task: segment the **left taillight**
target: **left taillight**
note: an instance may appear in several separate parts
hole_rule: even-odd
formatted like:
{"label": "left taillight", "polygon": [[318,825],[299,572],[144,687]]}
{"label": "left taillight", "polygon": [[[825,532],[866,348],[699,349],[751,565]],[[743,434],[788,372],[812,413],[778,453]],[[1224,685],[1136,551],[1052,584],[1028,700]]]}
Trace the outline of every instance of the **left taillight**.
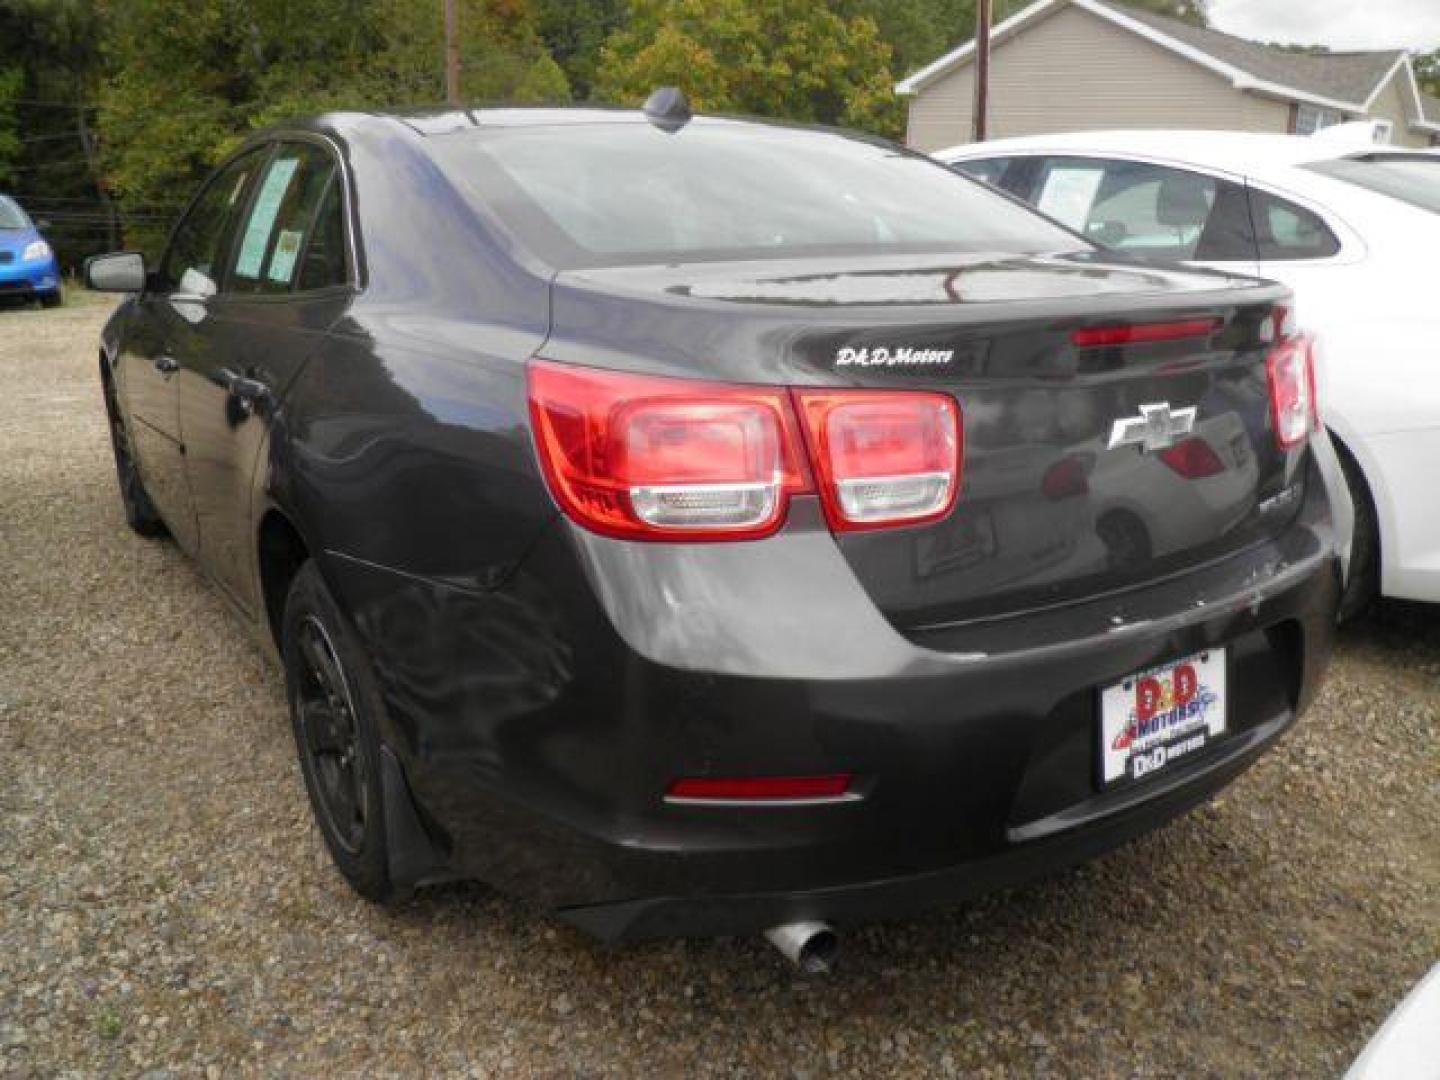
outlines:
{"label": "left taillight", "polygon": [[1313,427],[1318,430],[1319,418],[1314,369],[1314,342],[1308,335],[1301,334],[1282,341],[1272,348],[1266,359],[1267,378],[1270,397],[1271,424],[1276,443],[1281,450],[1289,450],[1304,443]]}
{"label": "left taillight", "polygon": [[768,536],[783,524],[791,496],[818,492],[830,527],[838,532],[924,523],[944,516],[953,507],[961,478],[962,429],[958,404],[949,394],[905,390],[821,390],[707,382],[581,367],[535,358],[528,365],[529,403],[538,457],[551,492],[569,517],[593,531],[630,540],[742,540]]}
{"label": "left taillight", "polygon": [[529,403],[538,455],[552,494],[570,518],[599,533],[628,539],[737,540],[768,536],[784,522],[789,496],[811,490],[788,395],[784,388],[723,384],[607,371],[535,359],[528,366]]}

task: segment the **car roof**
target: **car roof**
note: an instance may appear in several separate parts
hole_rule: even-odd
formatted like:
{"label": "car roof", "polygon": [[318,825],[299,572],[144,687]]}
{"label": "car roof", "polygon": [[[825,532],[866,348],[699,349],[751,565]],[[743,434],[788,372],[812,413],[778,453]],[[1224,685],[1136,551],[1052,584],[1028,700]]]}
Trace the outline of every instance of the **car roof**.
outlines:
{"label": "car roof", "polygon": [[[651,122],[641,109],[599,105],[591,106],[499,106],[472,108],[438,107],[400,110],[337,112],[298,118],[271,126],[250,136],[249,144],[284,132],[309,131],[346,138],[359,130],[378,123],[398,125],[423,138],[440,137],[489,128],[553,127],[607,125],[643,125]],[[695,114],[685,126],[738,126],[769,129],[833,132],[854,138],[883,141],[862,132],[842,130],[825,125],[720,114]]]}
{"label": "car roof", "polygon": [[1100,153],[1130,153],[1217,167],[1291,166],[1365,153],[1430,153],[1375,144],[1367,145],[1292,135],[1225,131],[1168,130],[1100,130],[992,140],[982,144],[964,144],[933,152],[933,156],[947,161],[1046,150]]}

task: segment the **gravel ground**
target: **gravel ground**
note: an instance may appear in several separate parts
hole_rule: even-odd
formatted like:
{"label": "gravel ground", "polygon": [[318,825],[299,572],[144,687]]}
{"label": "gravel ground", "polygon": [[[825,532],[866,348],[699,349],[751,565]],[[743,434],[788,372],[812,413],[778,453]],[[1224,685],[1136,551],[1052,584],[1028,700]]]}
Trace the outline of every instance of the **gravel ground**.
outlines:
{"label": "gravel ground", "polygon": [[85,297],[58,312],[0,311],[0,891],[0,1074],[263,1074],[776,1075],[1334,1076],[1440,953],[1440,621],[1425,608],[1388,606],[1345,635],[1324,697],[1293,735],[1213,805],[1074,873],[921,920],[861,928],[848,936],[840,974],[822,982],[798,978],[758,939],[674,942],[610,951],[479,886],[445,887],[389,914],[352,897],[328,865],[303,797],[278,678],[175,548],[131,535],[120,518],[95,371],[95,339],[107,307]]}

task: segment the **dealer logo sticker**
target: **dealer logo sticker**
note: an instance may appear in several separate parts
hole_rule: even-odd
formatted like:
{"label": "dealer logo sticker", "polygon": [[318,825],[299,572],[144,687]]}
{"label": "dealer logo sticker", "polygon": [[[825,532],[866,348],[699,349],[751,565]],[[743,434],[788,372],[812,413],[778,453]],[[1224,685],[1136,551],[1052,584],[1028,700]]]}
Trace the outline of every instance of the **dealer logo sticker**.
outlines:
{"label": "dealer logo sticker", "polygon": [[936,349],[876,346],[872,347],[842,347],[836,352],[835,364],[836,368],[853,367],[907,367],[949,365],[954,357],[954,349]]}

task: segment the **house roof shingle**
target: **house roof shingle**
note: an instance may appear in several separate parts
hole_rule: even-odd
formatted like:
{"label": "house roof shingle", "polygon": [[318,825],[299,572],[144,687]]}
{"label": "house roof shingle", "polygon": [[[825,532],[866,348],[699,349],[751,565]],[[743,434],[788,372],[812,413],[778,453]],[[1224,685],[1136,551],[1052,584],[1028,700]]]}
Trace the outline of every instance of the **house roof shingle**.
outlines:
{"label": "house roof shingle", "polygon": [[1406,54],[1403,50],[1314,53],[1292,51],[1240,38],[1109,0],[1102,0],[1103,6],[1160,32],[1260,80],[1340,102],[1361,105],[1368,101],[1385,77]]}
{"label": "house roof shingle", "polygon": [[[1077,5],[1150,36],[1208,66],[1228,71],[1238,87],[1250,80],[1275,92],[1286,92],[1305,100],[1358,112],[1363,111],[1388,76],[1407,55],[1404,50],[1337,52],[1308,52],[1259,43],[1131,6],[1123,0],[1070,0]],[[971,57],[974,41],[965,43],[897,83],[900,93],[913,93],[932,78]],[[1000,31],[1057,8],[1060,0],[1038,0],[995,28]],[[1423,106],[1427,123],[1440,123],[1440,99],[1431,98]]]}

